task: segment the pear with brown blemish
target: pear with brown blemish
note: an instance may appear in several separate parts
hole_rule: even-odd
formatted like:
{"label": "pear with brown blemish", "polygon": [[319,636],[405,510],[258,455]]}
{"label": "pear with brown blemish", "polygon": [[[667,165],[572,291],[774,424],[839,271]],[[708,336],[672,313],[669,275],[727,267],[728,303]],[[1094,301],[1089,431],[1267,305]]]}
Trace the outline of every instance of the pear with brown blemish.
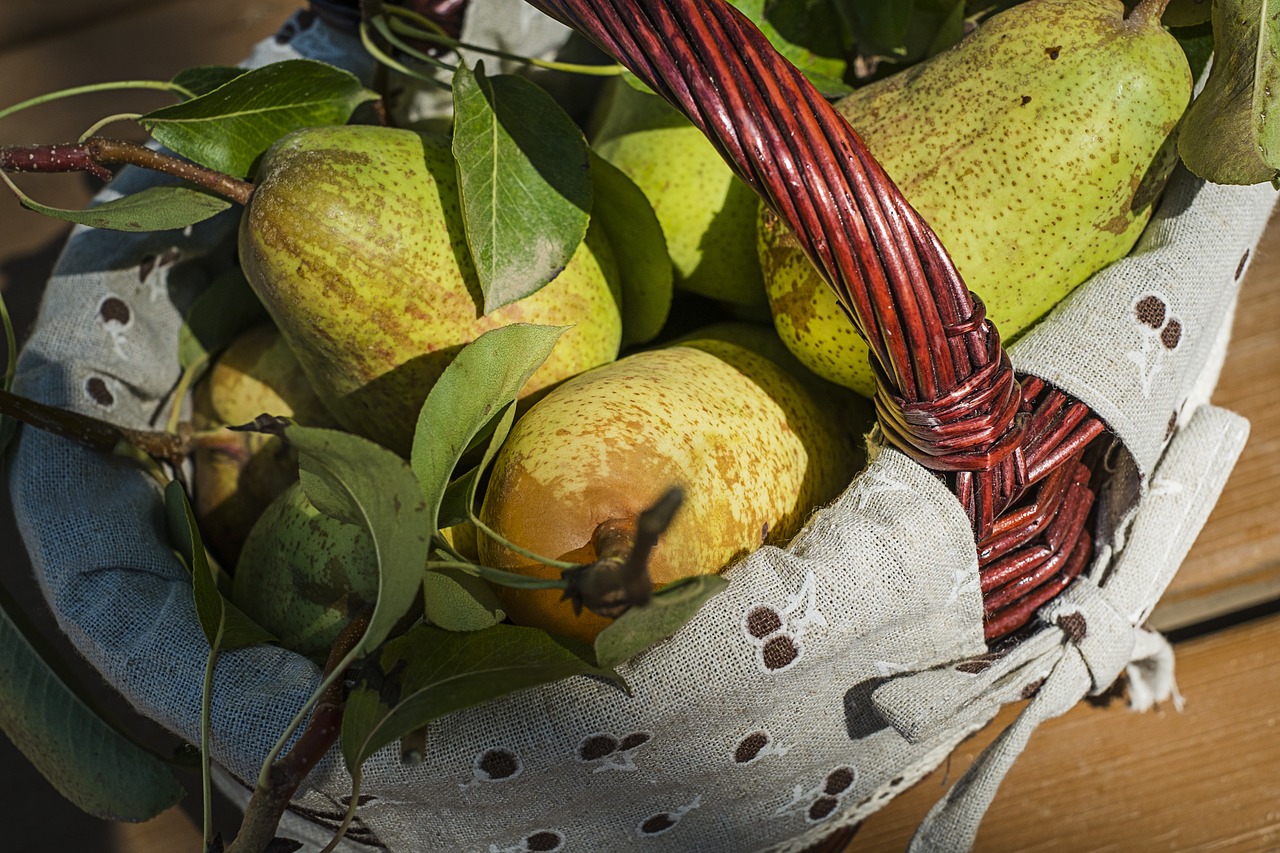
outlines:
{"label": "pear with brown blemish", "polygon": [[[856,472],[855,446],[864,425],[845,423],[836,407],[758,352],[723,339],[709,338],[637,353],[577,376],[550,392],[519,420],[497,456],[480,515],[483,522],[516,545],[543,556],[584,564],[598,559],[597,539],[610,531],[634,527],[637,517],[674,485],[684,487],[684,504],[650,556],[650,579],[658,586],[695,574],[717,572],[766,543],[784,541],[796,532],[812,510],[835,497]],[[590,641],[609,621],[586,611],[577,617],[558,591],[498,590],[513,621]],[[481,534],[478,552],[483,563],[528,575],[555,578],[560,571],[514,552]]]}
{"label": "pear with brown blemish", "polygon": [[[1030,0],[992,17],[952,49],[847,96],[837,106],[908,200],[938,234],[970,289],[986,303],[987,312],[1007,341],[1029,326],[1093,273],[1129,252],[1151,216],[1152,206],[1177,158],[1172,134],[1189,101],[1193,79],[1179,43],[1159,23],[1165,0],[1145,0],[1128,14],[1120,0]],[[787,229],[767,214],[760,227],[760,253],[776,327],[784,342],[816,373],[866,394],[875,392],[867,348]]]}
{"label": "pear with brown blemish", "polygon": [[420,407],[433,384],[461,348],[487,330],[517,322],[571,326],[523,390],[528,395],[616,356],[622,335],[617,270],[608,242],[591,227],[563,272],[530,296],[486,314],[477,275],[465,240],[456,169],[448,136],[385,127],[336,126],[301,130],[283,137],[263,158],[256,189],[240,225],[240,257],[245,273],[319,394],[340,425],[403,453],[408,452]]}

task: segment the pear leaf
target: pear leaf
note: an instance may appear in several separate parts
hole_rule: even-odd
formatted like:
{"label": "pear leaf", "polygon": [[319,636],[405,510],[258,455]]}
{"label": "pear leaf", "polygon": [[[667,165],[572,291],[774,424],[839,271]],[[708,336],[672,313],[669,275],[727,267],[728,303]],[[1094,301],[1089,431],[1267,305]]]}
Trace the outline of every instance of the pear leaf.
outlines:
{"label": "pear leaf", "polygon": [[231,202],[190,186],[182,185],[168,185],[156,186],[81,210],[75,210],[51,207],[39,203],[19,192],[6,175],[0,175],[17,194],[22,205],[32,210],[54,218],[95,228],[131,232],[163,231],[183,228],[209,218],[229,208]]}
{"label": "pear leaf", "polygon": [[704,603],[727,586],[727,581],[718,574],[701,574],[677,581],[655,592],[648,605],[630,608],[606,627],[595,639],[595,651],[598,665],[611,668],[672,635],[694,615]]}
{"label": "pear leaf", "polygon": [[[567,327],[526,324],[510,324],[484,333],[463,348],[442,374],[430,391],[419,414],[410,459],[426,505],[426,524],[432,533],[440,528],[440,513],[456,466],[478,433],[493,426],[494,417],[517,398],[522,387],[550,354],[560,336]],[[447,527],[461,519],[450,517]]]}
{"label": "pear leaf", "polygon": [[1187,168],[1201,178],[1215,183],[1246,185],[1275,180],[1280,174],[1280,13],[1272,0],[1218,0],[1212,7],[1214,58],[1205,86],[1186,112],[1178,139],[1179,152]]}
{"label": "pear leaf", "polygon": [[1165,26],[1174,28],[1195,26],[1209,22],[1211,18],[1211,3],[1207,0],[1170,0],[1160,20]]}
{"label": "pear leaf", "polygon": [[263,644],[275,640],[270,632],[258,625],[224,597],[217,587],[198,529],[194,514],[182,486],[176,481],[170,481],[166,486],[164,496],[169,535],[174,547],[192,575],[194,597],[198,620],[213,653]]}
{"label": "pear leaf", "polygon": [[865,53],[888,57],[902,57],[907,55],[907,37],[914,15],[914,3],[901,0],[862,0],[847,4],[860,48]]}
{"label": "pear leaf", "polygon": [[424,574],[423,587],[426,618],[435,626],[450,631],[473,631],[485,629],[502,621],[506,615],[491,587],[482,579],[452,567],[429,570]]}
{"label": "pear leaf", "polygon": [[500,624],[478,631],[457,634],[428,625],[418,625],[389,642],[363,667],[346,703],[342,721],[341,748],[348,770],[354,773],[376,751],[440,717],[511,693],[575,675],[590,674],[606,676],[610,674],[591,665],[569,646],[537,629]]}
{"label": "pear leaf", "polygon": [[453,153],[457,164],[465,233],[484,297],[485,314],[529,295],[551,281],[567,264],[584,238],[593,202],[586,141],[580,129],[545,90],[514,74],[487,77],[480,62],[474,72],[461,64],[452,78],[455,115]]}
{"label": "pear leaf", "polygon": [[191,303],[178,334],[178,356],[180,365],[184,370],[204,365],[217,353],[226,347],[239,333],[256,324],[268,320],[268,315],[239,267],[233,267],[220,275]]}
{"label": "pear leaf", "polygon": [[249,69],[238,67],[211,65],[190,67],[181,71],[172,78],[171,82],[184,88],[198,96],[207,94],[236,78],[248,72]]}
{"label": "pear leaf", "polygon": [[825,97],[838,97],[853,91],[843,80],[847,67],[844,41],[845,29],[840,16],[831,3],[823,0],[730,0],[731,4],[756,25],[775,48],[807,77]]}
{"label": "pear leaf", "polygon": [[241,178],[249,176],[258,158],[280,137],[293,130],[314,126],[345,123],[359,104],[378,98],[349,72],[316,60],[290,59],[249,70],[190,100],[150,112],[138,120],[157,140],[178,154],[210,168]]}
{"label": "pear leaf", "polygon": [[147,821],[179,802],[186,793],[162,760],[133,743],[84,703],[57,675],[8,613],[17,606],[7,595],[0,595],[0,730],[62,795],[86,813],[110,821]]}
{"label": "pear leaf", "polygon": [[672,300],[674,271],[668,255],[665,237],[648,198],[626,174],[592,151],[591,172],[594,185],[593,223],[601,227],[616,256],[620,273],[622,294],[623,346],[649,342],[660,332],[667,318]]}
{"label": "pear leaf", "polygon": [[367,629],[351,655],[366,652],[385,641],[400,620],[418,603],[428,551],[430,535],[422,493],[409,465],[393,452],[366,439],[337,430],[288,425],[283,437],[298,450],[300,481],[306,496],[318,510],[339,520],[358,525],[371,535],[377,557],[379,583],[377,600]]}

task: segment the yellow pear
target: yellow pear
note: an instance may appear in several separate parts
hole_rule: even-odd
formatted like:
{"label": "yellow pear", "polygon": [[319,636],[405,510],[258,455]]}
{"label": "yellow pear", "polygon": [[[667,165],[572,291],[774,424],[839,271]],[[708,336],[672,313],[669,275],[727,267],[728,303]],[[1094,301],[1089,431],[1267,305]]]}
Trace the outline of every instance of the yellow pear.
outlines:
{"label": "yellow pear", "polygon": [[456,167],[447,136],[385,127],[341,126],[301,130],[285,136],[264,156],[254,193],[242,219],[239,252],[245,273],[324,402],[342,427],[407,454],[420,408],[431,387],[461,347],[490,329],[516,322],[571,326],[524,390],[528,395],[616,356],[622,334],[616,266],[607,242],[591,228],[569,263],[554,280],[531,295],[484,315],[480,284],[464,237]]}
{"label": "yellow pear", "polygon": [[[633,354],[570,379],[537,403],[518,421],[496,459],[481,511],[481,520],[514,544],[547,557],[584,564],[596,559],[597,532],[630,525],[673,485],[684,488],[684,504],[650,556],[651,580],[658,586],[695,574],[717,572],[766,543],[787,540],[815,508],[832,499],[851,479],[858,463],[854,447],[862,427],[847,423],[829,406],[765,356],[730,341],[709,338]],[[608,622],[588,611],[577,617],[559,591],[498,590],[512,620],[590,641]],[[509,550],[486,535],[479,536],[479,556],[488,565],[539,577],[559,577],[559,571]]]}
{"label": "yellow pear", "polygon": [[[226,431],[198,445],[193,454],[193,508],[211,552],[227,566],[233,566],[250,529],[269,503],[297,477],[297,455],[279,438],[260,433]],[[193,392],[192,426],[202,431],[249,423],[261,414],[289,417],[308,426],[328,426],[332,422],[288,346],[274,327],[267,323],[240,334],[218,357]]]}

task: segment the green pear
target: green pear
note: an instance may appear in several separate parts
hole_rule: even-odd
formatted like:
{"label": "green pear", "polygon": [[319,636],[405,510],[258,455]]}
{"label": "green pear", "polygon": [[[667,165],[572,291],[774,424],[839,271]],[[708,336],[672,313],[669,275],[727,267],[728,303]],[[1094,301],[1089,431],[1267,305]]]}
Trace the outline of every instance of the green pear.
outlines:
{"label": "green pear", "polygon": [[592,144],[595,151],[627,175],[648,198],[663,232],[676,275],[676,288],[750,308],[766,309],[767,302],[755,247],[755,224],[759,200],[754,191],[734,175],[707,138],[680,113],[657,95],[642,92],[617,79],[605,90],[593,119]]}
{"label": "green pear", "polygon": [[245,273],[329,410],[343,427],[402,453],[408,452],[420,407],[431,387],[461,347],[490,329],[516,322],[571,326],[523,391],[530,395],[581,371],[615,358],[622,337],[616,266],[607,242],[591,228],[562,273],[535,293],[486,315],[476,272],[465,241],[455,165],[447,136],[384,127],[338,126],[301,130],[285,136],[263,157],[256,189],[240,223],[240,257]]}
{"label": "green pear", "polygon": [[294,482],[271,503],[249,533],[233,576],[231,599],[245,614],[277,636],[283,646],[313,658],[323,658],[344,628],[359,611],[375,602],[378,589],[377,554],[371,537],[361,528],[324,515],[311,504],[299,483]]}
{"label": "green pear", "polygon": [[[950,50],[845,97],[837,106],[908,200],[937,233],[970,289],[979,295],[1004,338],[1010,341],[1092,274],[1129,252],[1149,220],[1154,202],[1176,160],[1172,134],[1190,99],[1192,82],[1187,60],[1176,39],[1159,25],[1160,2],[1146,1],[1128,15],[1120,0],[1030,0],[994,16]],[[867,395],[875,392],[867,349],[788,230],[768,214],[760,222],[761,261],[777,330],[784,341],[816,373]]]}
{"label": "green pear", "polygon": [[[279,438],[256,432],[223,431],[198,444],[193,454],[193,508],[210,549],[223,564],[232,567],[251,528],[268,504],[297,477],[297,454]],[[221,353],[193,390],[192,426],[200,432],[249,423],[262,414],[287,417],[311,426],[329,426],[333,421],[313,391],[296,358],[273,325],[265,324],[243,332]]]}
{"label": "green pear", "polygon": [[[543,556],[584,564],[598,559],[596,534],[608,529],[633,527],[638,516],[674,485],[684,488],[685,502],[649,557],[650,579],[659,586],[693,574],[717,572],[766,543],[784,541],[797,531],[813,509],[833,499],[851,480],[859,464],[854,445],[862,427],[848,423],[787,372],[756,351],[722,339],[706,338],[633,354],[570,379],[537,403],[518,421],[497,456],[479,516],[485,524],[516,545]],[[588,611],[577,617],[558,591],[498,590],[504,608],[513,621],[590,641],[608,622]],[[479,556],[484,564],[539,577],[559,577],[559,571],[510,550],[489,536],[479,536]]]}

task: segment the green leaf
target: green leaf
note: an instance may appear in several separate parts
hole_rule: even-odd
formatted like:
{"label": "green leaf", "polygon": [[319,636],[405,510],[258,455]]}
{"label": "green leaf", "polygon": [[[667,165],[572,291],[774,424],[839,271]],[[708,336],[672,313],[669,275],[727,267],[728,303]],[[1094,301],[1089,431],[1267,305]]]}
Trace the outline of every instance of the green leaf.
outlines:
{"label": "green leaf", "polygon": [[1185,114],[1178,142],[1179,152],[1187,167],[1198,176],[1214,183],[1247,185],[1274,180],[1280,173],[1280,11],[1273,0],[1220,0],[1213,4],[1214,59],[1206,85]]}
{"label": "green leaf", "polygon": [[363,87],[357,78],[348,72],[315,60],[295,59],[273,63],[241,74],[197,98],[150,112],[139,120],[154,138],[176,153],[205,166],[238,177],[248,177],[259,157],[277,140],[292,130],[322,125],[346,123],[357,106],[378,96]]}
{"label": "green leaf", "polygon": [[424,608],[428,619],[434,625],[445,630],[466,632],[484,629],[501,622],[506,616],[493,590],[484,580],[453,567],[429,570],[425,573],[423,581]]}
{"label": "green leaf", "polygon": [[593,222],[603,229],[617,259],[622,289],[623,347],[643,343],[654,338],[664,326],[672,301],[674,271],[668,255],[664,234],[648,199],[628,176],[603,158],[591,152],[591,172],[594,184]]}
{"label": "green leaf", "polygon": [[372,538],[377,557],[379,584],[377,601],[367,629],[352,654],[364,653],[382,643],[419,600],[431,534],[421,491],[409,465],[395,453],[368,440],[336,430],[306,427],[290,424],[283,435],[298,450],[300,481],[309,500],[323,513],[363,528]]}
{"label": "green leaf", "polygon": [[170,481],[166,486],[164,495],[169,534],[173,545],[192,574],[194,599],[199,622],[211,649],[215,653],[267,643],[275,639],[270,632],[258,625],[224,597],[217,587],[199,532],[193,512],[182,486],[176,481]]}
{"label": "green leaf", "polygon": [[461,64],[452,78],[455,115],[453,150],[458,172],[465,231],[483,293],[485,314],[529,295],[553,279],[564,268],[584,238],[593,200],[586,141],[580,129],[545,90],[513,74],[487,78],[479,62],[474,73]]}
{"label": "green leaf", "polygon": [[1190,27],[1206,23],[1211,20],[1211,3],[1207,0],[1170,0],[1161,18],[1162,23],[1167,27]]}
{"label": "green leaf", "polygon": [[101,819],[120,821],[145,821],[177,804],[186,793],[162,761],[129,740],[95,713],[58,677],[6,612],[13,603],[4,595],[0,609],[0,730],[57,790],[80,809]]}
{"label": "green leaf", "polygon": [[[426,523],[432,533],[440,528],[440,514],[455,468],[476,435],[492,426],[495,416],[514,401],[529,378],[547,358],[566,327],[525,324],[512,324],[486,332],[464,347],[446,369],[429,393],[420,411],[411,452],[411,465],[426,504]],[[460,519],[450,517],[448,527]]]}
{"label": "green leaf", "polygon": [[693,576],[668,585],[655,593],[648,605],[631,608],[607,626],[595,639],[595,650],[598,664],[603,667],[612,667],[672,635],[694,615],[706,601],[722,590],[728,584],[725,579],[714,573]]}
{"label": "green leaf", "polygon": [[856,29],[857,40],[863,53],[894,57],[901,57],[907,54],[906,40],[914,15],[913,3],[902,0],[857,0],[848,4]]}
{"label": "green leaf", "polygon": [[363,670],[355,688],[351,691],[344,710],[341,746],[348,770],[354,773],[368,757],[392,742],[438,718],[514,692],[579,674],[611,675],[587,663],[573,649],[540,630],[501,624],[479,631],[459,634],[420,624],[387,644]]}
{"label": "green leaf", "polygon": [[752,21],[780,53],[793,64],[827,97],[839,97],[853,90],[842,81],[847,69],[846,33],[841,17],[827,0],[730,0],[731,4]]}
{"label": "green leaf", "polygon": [[1185,54],[1192,74],[1193,79],[1199,79],[1211,59],[1213,52],[1213,34],[1212,25],[1207,22],[1196,26],[1176,28],[1171,28],[1170,33],[1177,39]]}
{"label": "green leaf", "polygon": [[220,275],[191,303],[178,334],[178,356],[180,365],[184,370],[204,364],[225,347],[241,332],[270,318],[238,266]]}
{"label": "green leaf", "polygon": [[[132,232],[160,231],[184,228],[209,218],[229,208],[230,202],[201,190],[182,185],[167,185],[153,187],[82,210],[61,209],[43,205],[22,194],[10,183],[10,188],[17,192],[23,206],[51,217],[96,228]],[[9,184],[7,175],[2,178]]]}
{"label": "green leaf", "polygon": [[172,78],[171,82],[184,88],[198,96],[207,94],[236,78],[248,72],[246,68],[212,65],[192,67],[181,71]]}

